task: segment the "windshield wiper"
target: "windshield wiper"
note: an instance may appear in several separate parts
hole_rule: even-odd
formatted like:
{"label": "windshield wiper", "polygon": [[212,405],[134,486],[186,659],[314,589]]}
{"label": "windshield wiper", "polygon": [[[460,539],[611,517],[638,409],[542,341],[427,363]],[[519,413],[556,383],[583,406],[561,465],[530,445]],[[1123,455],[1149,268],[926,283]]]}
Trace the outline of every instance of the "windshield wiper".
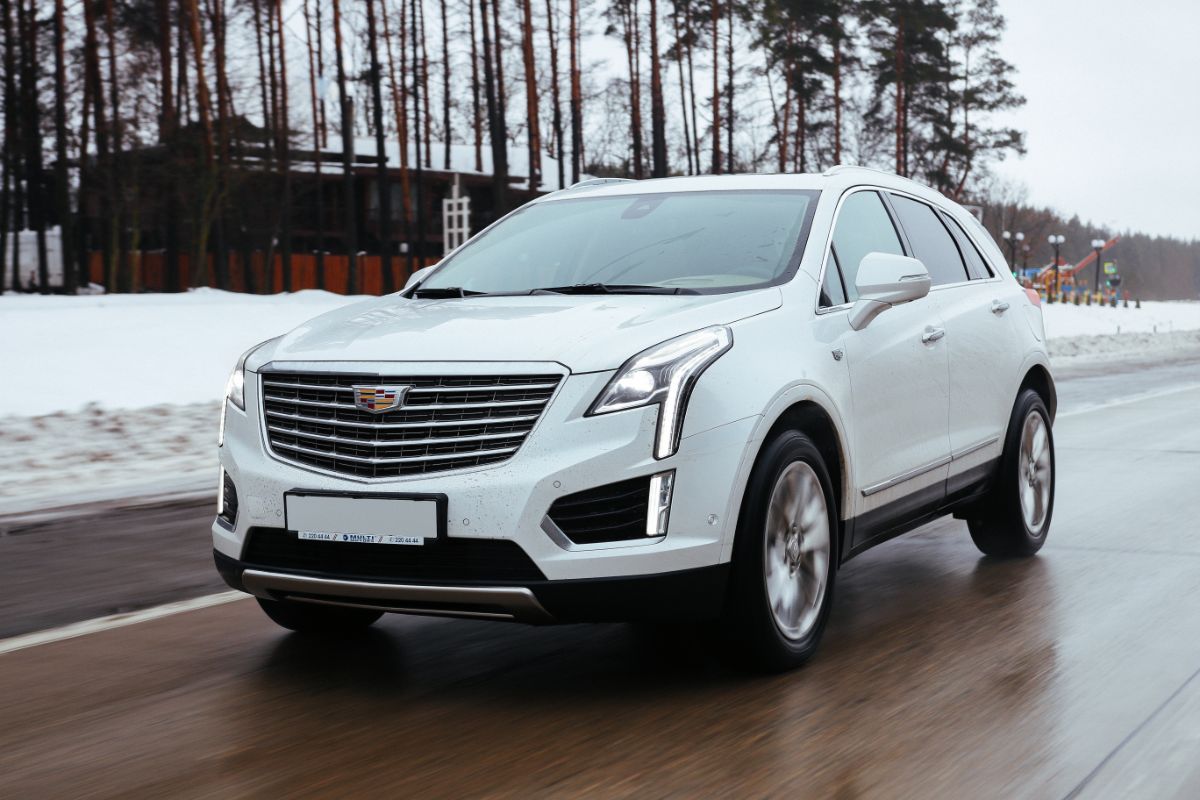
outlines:
{"label": "windshield wiper", "polygon": [[487,292],[465,289],[461,287],[433,287],[427,288],[419,287],[412,292],[412,297],[418,299],[436,299],[461,298],[486,295]]}
{"label": "windshield wiper", "polygon": [[632,284],[580,283],[566,286],[552,287],[545,287],[532,290],[529,294],[542,294],[546,293],[583,295],[596,294],[648,294],[677,295],[686,294],[690,295],[699,294],[697,290],[681,287],[671,287],[648,285]]}

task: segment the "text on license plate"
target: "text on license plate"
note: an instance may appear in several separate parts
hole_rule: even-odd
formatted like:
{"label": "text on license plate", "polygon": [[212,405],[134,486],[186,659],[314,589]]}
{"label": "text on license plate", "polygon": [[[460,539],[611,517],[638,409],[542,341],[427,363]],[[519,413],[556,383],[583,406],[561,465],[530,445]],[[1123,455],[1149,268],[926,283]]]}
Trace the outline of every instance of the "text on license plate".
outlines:
{"label": "text on license plate", "polygon": [[335,533],[316,531],[298,531],[298,538],[302,540],[327,541],[332,541],[350,543],[375,544],[408,545],[424,545],[424,539],[420,537],[402,535],[380,534]]}

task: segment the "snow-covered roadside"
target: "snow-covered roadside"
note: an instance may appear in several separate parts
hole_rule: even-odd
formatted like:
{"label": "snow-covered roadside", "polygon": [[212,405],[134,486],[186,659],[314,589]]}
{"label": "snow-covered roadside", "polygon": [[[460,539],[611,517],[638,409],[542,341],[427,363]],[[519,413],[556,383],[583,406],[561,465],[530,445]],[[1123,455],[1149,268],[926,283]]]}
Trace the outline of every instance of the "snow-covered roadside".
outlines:
{"label": "snow-covered roadside", "polygon": [[114,412],[93,406],[79,412],[62,412],[36,417],[0,417],[0,517],[39,509],[134,497],[215,493],[218,471],[216,445],[219,405],[218,401],[185,405],[160,405]]}
{"label": "snow-covered roadside", "polygon": [[219,399],[229,372],[240,354],[256,343],[288,331],[312,317],[360,299],[320,291],[264,296],[201,289],[179,294],[68,296],[6,295],[0,298],[0,374],[4,381],[0,396],[0,416],[9,414],[27,416],[79,411],[92,403],[107,408],[138,408],[167,403],[188,404]]}

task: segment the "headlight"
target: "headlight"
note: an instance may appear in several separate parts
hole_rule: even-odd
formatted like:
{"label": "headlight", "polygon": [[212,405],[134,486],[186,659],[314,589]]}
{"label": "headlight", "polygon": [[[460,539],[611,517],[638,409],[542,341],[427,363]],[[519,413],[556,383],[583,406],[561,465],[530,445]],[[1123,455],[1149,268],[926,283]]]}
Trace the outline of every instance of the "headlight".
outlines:
{"label": "headlight", "polygon": [[245,411],[245,399],[244,395],[245,379],[245,365],[249,356],[260,348],[281,337],[275,337],[258,344],[243,353],[238,360],[227,381],[225,395],[225,401],[222,405],[219,428],[218,446],[223,446],[227,404],[232,403],[240,410]]}
{"label": "headlight", "polygon": [[677,450],[688,399],[696,381],[702,372],[733,345],[732,331],[726,326],[713,326],[669,340],[642,352],[630,359],[620,368],[589,410],[587,415],[596,415],[640,407],[658,403],[660,408],[654,455],[659,459],[667,458]]}

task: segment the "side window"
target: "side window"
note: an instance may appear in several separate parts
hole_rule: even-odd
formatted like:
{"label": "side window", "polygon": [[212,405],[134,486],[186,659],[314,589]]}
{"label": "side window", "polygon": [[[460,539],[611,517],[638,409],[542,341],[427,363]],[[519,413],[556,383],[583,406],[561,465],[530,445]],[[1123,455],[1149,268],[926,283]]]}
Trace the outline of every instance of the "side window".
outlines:
{"label": "side window", "polygon": [[947,229],[931,206],[901,195],[891,195],[891,201],[917,258],[923,262],[931,277],[933,286],[962,282],[967,279],[968,275],[957,245]]}
{"label": "side window", "polygon": [[942,219],[946,224],[958,245],[964,259],[970,279],[975,280],[987,279],[995,276],[960,224],[948,214],[941,212]]}
{"label": "side window", "polygon": [[850,195],[842,204],[836,223],[832,240],[836,263],[840,265],[847,301],[856,300],[858,295],[855,285],[858,269],[863,257],[872,252],[879,252],[903,255],[904,251],[894,225],[879,195],[872,191],[861,191]]}
{"label": "side window", "polygon": [[826,265],[819,305],[823,308],[838,306],[847,303],[846,293],[843,285],[840,268],[835,254],[831,252]]}

